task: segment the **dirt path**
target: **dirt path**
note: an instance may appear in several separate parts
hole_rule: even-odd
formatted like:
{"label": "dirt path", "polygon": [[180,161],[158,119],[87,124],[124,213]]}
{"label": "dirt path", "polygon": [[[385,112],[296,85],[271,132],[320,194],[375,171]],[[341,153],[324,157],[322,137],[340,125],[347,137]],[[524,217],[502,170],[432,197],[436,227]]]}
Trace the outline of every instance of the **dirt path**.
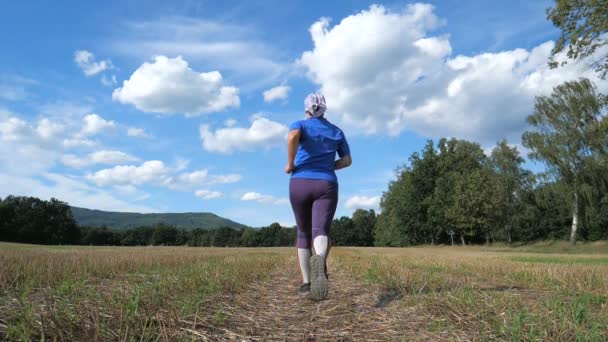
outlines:
{"label": "dirt path", "polygon": [[242,340],[246,341],[269,340],[324,340],[341,341],[362,340],[371,341],[404,340],[433,340],[440,337],[423,333],[428,324],[424,317],[417,316],[415,308],[395,310],[390,302],[395,296],[355,280],[348,274],[339,268],[330,269],[330,293],[326,300],[319,302],[301,298],[297,293],[300,276],[295,266],[286,269],[276,270],[269,280],[253,284],[246,290],[231,298],[216,299],[216,303],[206,303],[207,307],[216,307],[213,317],[199,317],[196,321],[185,321],[186,331],[202,339],[217,340]]}

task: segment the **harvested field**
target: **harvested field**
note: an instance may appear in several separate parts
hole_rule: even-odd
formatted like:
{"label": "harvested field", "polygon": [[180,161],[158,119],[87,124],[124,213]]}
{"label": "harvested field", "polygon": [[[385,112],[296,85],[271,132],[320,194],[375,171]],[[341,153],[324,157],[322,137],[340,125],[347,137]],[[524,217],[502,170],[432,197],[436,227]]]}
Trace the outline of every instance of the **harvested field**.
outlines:
{"label": "harvested field", "polygon": [[297,289],[300,279],[293,250],[289,248],[265,248],[255,249],[164,247],[49,247],[9,244],[0,244],[0,336],[7,340],[24,339],[95,340],[249,340],[364,340],[371,341],[404,340],[410,341],[447,340],[461,341],[606,340],[608,336],[608,267],[605,254],[545,254],[475,248],[448,247],[395,249],[383,248],[335,248],[330,258],[330,294],[327,300],[319,302],[297,296]]}

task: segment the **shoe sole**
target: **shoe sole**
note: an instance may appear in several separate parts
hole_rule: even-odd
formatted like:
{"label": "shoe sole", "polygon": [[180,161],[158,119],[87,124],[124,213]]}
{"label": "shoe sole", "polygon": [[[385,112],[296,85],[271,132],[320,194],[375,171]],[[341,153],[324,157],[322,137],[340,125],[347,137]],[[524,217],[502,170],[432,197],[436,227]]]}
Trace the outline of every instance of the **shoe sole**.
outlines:
{"label": "shoe sole", "polygon": [[325,273],[325,262],[324,258],[318,255],[313,255],[310,260],[311,274],[311,293],[312,299],[317,300],[322,300],[326,298],[328,293],[328,282]]}

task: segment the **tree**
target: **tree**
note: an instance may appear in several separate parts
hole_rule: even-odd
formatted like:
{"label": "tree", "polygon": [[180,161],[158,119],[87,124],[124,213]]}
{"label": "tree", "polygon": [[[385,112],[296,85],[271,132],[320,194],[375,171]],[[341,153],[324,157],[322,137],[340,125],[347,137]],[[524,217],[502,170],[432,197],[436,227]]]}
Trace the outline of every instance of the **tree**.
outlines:
{"label": "tree", "polygon": [[150,227],[137,227],[135,228],[130,228],[124,231],[122,235],[121,244],[125,246],[143,246],[151,244],[152,240],[152,236],[154,232],[154,228]]}
{"label": "tree", "polygon": [[211,240],[211,246],[218,247],[224,247],[237,246],[240,240],[241,236],[241,232],[236,230],[229,227],[221,227],[212,231]]}
{"label": "tree", "polygon": [[499,231],[504,233],[509,244],[512,243],[512,238],[516,215],[521,206],[523,198],[523,191],[531,186],[533,181],[531,172],[523,169],[521,165],[523,164],[524,160],[520,155],[516,147],[509,147],[506,140],[501,140],[492,151],[489,164],[494,174],[493,179],[495,192],[491,199],[494,207],[493,220]]}
{"label": "tree", "polygon": [[383,193],[381,200],[380,206],[382,213],[378,219],[375,229],[374,238],[376,246],[389,246],[396,247],[411,245],[411,238],[414,234],[406,231],[408,227],[407,223],[408,219],[407,209],[408,203],[407,194],[411,192],[411,171],[407,166],[396,172],[398,178],[390,182],[387,191]]}
{"label": "tree", "polygon": [[[580,59],[591,56],[600,48],[608,44],[607,34],[608,30],[608,0],[556,0],[554,7],[548,9],[547,13],[547,17],[555,26],[561,30],[561,35],[554,46],[550,60],[550,66],[554,68],[560,65],[555,59],[556,56],[567,48],[567,56],[572,59]],[[600,77],[605,78],[608,72],[608,54],[604,54],[592,62],[597,72],[600,72]],[[566,64],[564,60],[561,65]]]}
{"label": "tree", "polygon": [[242,233],[240,239],[239,244],[244,247],[256,247],[258,242],[257,241],[258,238],[256,230],[251,228],[245,228]]}
{"label": "tree", "polygon": [[551,96],[542,96],[536,97],[534,109],[534,113],[527,118],[528,123],[535,129],[523,134],[522,139],[523,145],[531,150],[529,157],[545,162],[549,168],[549,172],[562,181],[569,187],[571,202],[572,222],[570,236],[570,242],[575,245],[580,213],[581,188],[586,182],[585,176],[590,166],[598,164],[594,159],[605,154],[606,142],[608,131],[608,122],[601,113],[602,105],[595,87],[588,79],[582,79],[578,81],[567,82],[554,88]]}
{"label": "tree", "polygon": [[460,234],[462,245],[465,246],[465,236],[472,237],[483,234],[485,238],[486,244],[489,244],[490,236],[490,229],[492,225],[492,217],[493,207],[491,199],[495,191],[492,186],[491,178],[491,174],[488,168],[482,168],[463,175],[458,180],[456,185],[453,205],[447,211],[448,215]]}
{"label": "tree", "polygon": [[373,230],[375,226],[376,222],[376,215],[373,209],[368,210],[358,209],[352,214],[352,221],[354,236],[352,243],[352,245],[359,246],[373,246],[374,240]]}
{"label": "tree", "polygon": [[120,239],[119,234],[106,227],[96,227],[94,228],[85,228],[86,233],[84,235],[83,239],[83,243],[87,245],[110,246],[118,245],[120,243]]}
{"label": "tree", "polygon": [[178,229],[172,226],[169,226],[162,223],[159,223],[155,228],[152,234],[151,241],[153,245],[161,245],[172,246],[176,245],[178,236]]}
{"label": "tree", "polygon": [[70,208],[67,203],[62,202],[53,198],[49,201],[45,201],[35,197],[29,197],[9,196],[0,202],[0,240],[29,243],[46,244],[67,244],[78,243],[80,240],[80,230],[74,219]]}

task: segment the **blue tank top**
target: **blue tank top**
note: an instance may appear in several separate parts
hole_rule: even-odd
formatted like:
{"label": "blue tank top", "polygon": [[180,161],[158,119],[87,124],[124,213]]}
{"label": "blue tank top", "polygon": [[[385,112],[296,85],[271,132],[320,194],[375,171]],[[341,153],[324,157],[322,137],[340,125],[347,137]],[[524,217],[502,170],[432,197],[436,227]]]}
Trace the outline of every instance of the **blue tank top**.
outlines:
{"label": "blue tank top", "polygon": [[295,178],[318,179],[325,180],[338,183],[334,168],[336,152],[340,158],[350,155],[350,149],[344,134],[341,129],[331,123],[323,117],[296,121],[289,126],[290,131],[295,130],[300,130],[300,140],[295,159],[295,169],[291,177]]}

